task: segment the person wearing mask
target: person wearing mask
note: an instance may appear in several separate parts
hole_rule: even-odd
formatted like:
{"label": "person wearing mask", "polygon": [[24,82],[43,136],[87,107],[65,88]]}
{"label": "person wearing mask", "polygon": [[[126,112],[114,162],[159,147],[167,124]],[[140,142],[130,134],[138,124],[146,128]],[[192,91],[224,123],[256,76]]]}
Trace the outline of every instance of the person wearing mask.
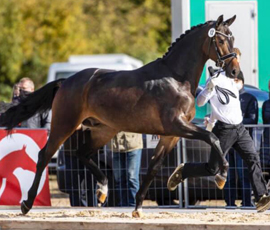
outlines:
{"label": "person wearing mask", "polygon": [[12,95],[12,101],[11,99],[12,103],[19,103],[20,89],[19,85],[17,82],[15,85],[14,83]]}
{"label": "person wearing mask", "polygon": [[15,85],[14,83],[11,99],[11,103],[7,103],[2,101],[0,103],[0,117],[2,112],[3,113],[11,107],[18,104],[20,100],[20,88],[18,83],[16,83]]}
{"label": "person wearing mask", "polygon": [[[25,121],[22,122],[21,125],[22,128],[29,128],[33,129],[40,128],[47,128],[49,131],[50,127],[50,124],[51,116],[50,112],[46,113],[40,114],[39,113],[34,115],[34,116]],[[34,92],[35,88],[34,82],[29,78],[25,77],[20,80],[18,84],[19,84],[20,90],[20,100],[24,99],[26,97],[31,93]]]}
{"label": "person wearing mask", "polygon": [[[270,206],[270,196],[268,193],[266,185],[261,168],[259,155],[256,152],[254,143],[248,132],[242,123],[243,119],[239,97],[239,91],[234,80],[234,79],[227,77],[225,70],[212,77],[207,80],[206,87],[198,94],[197,101],[198,106],[203,106],[209,101],[210,101],[212,112],[210,118],[216,121],[212,131],[219,139],[223,153],[226,154],[232,146],[238,152],[248,167],[249,176],[254,193],[257,211],[262,212],[268,210]],[[219,189],[223,189],[225,184],[227,175],[219,174],[218,156],[214,148],[212,148],[208,162],[202,163],[183,163],[179,165],[168,179],[167,187],[171,191],[175,190],[179,183],[183,182],[186,178],[208,176],[215,176],[215,182]]]}
{"label": "person wearing mask", "polygon": [[[225,185],[224,193],[226,205],[234,207],[238,192],[240,192],[242,199],[241,205],[244,207],[252,206],[251,199],[251,188],[249,179],[248,174],[248,170],[246,164],[242,160],[239,154],[232,149],[227,153],[227,159],[230,166],[226,184]],[[244,77],[242,71],[240,72],[235,80],[236,86],[239,91],[239,96],[241,108],[243,119],[242,123],[245,125],[252,124],[258,124],[258,101],[254,96],[244,90]],[[249,128],[249,133],[252,138],[252,128]],[[239,50],[239,56],[241,54]],[[240,58],[238,56],[238,61]]]}
{"label": "person wearing mask", "polygon": [[127,132],[120,132],[113,138],[112,143],[111,149],[113,152],[113,170],[115,181],[115,187],[118,199],[117,206],[135,206],[136,201],[135,198],[140,186],[139,177],[140,168],[141,162],[141,158],[143,145],[142,134],[131,133]]}

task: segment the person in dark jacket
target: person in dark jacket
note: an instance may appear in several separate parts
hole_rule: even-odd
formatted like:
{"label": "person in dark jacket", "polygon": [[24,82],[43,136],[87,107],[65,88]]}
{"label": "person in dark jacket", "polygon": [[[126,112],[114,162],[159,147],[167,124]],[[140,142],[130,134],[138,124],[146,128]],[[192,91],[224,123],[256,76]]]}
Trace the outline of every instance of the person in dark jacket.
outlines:
{"label": "person in dark jacket", "polygon": [[[242,202],[241,205],[246,207],[248,206],[252,206],[251,199],[251,187],[248,174],[248,170],[246,165],[243,161],[238,153],[232,148],[227,155],[227,159],[230,166],[228,175],[228,179],[225,186],[225,191],[224,195],[227,206],[236,206],[235,201],[239,192],[242,198]],[[243,125],[254,124],[258,124],[258,102],[256,98],[249,93],[245,91],[244,86],[244,77],[242,71],[240,72],[236,80],[235,78],[236,85],[239,91],[239,96],[241,108],[243,119]],[[249,133],[252,138],[252,130],[253,129],[249,128]]]}
{"label": "person in dark jacket", "polygon": [[[36,129],[39,128],[46,128],[49,130],[50,130],[51,112],[46,113],[40,114],[38,113],[36,114],[32,117],[27,120],[26,120],[21,123],[21,127],[24,128]],[[34,82],[29,78],[25,77],[26,78],[22,78],[19,82],[20,92],[20,98],[22,99],[28,96],[29,94],[34,92],[35,88]]]}
{"label": "person in dark jacket", "polygon": [[[262,166],[264,171],[269,173],[270,175],[270,127],[265,127],[263,133],[261,143],[260,155],[262,163]],[[270,96],[269,94],[269,99],[264,102],[262,108],[262,112],[263,124],[270,124]],[[269,79],[268,87],[270,93],[270,81]]]}

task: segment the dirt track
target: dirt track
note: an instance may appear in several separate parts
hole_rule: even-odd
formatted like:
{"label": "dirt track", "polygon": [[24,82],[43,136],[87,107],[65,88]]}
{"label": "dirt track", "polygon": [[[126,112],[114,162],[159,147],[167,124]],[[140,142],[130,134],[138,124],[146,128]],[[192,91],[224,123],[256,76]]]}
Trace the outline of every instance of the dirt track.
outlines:
{"label": "dirt track", "polygon": [[8,218],[11,219],[56,219],[63,220],[63,218],[71,219],[76,218],[87,220],[123,220],[127,221],[154,220],[163,220],[171,222],[200,223],[246,223],[253,224],[251,223],[270,224],[270,210],[265,213],[257,213],[254,211],[245,211],[241,210],[237,211],[217,210],[202,210],[198,211],[192,210],[172,210],[168,211],[163,209],[164,210],[152,209],[146,209],[144,213],[144,217],[140,219],[135,219],[131,217],[132,209],[127,210],[103,208],[99,209],[88,208],[90,209],[72,210],[67,210],[69,209],[62,210],[38,209],[34,209],[25,216],[21,215],[18,210],[14,211],[0,211],[0,220]]}
{"label": "dirt track", "polygon": [[69,204],[69,200],[65,194],[60,193],[55,183],[50,184],[52,196],[52,207],[46,208],[41,207],[34,208],[26,215],[21,215],[19,207],[0,207],[0,229],[19,230],[56,230],[60,229],[64,230],[68,229],[85,230],[112,230],[116,229],[139,230],[164,230],[174,230],[183,229],[188,230],[209,229],[213,230],[220,229],[229,229],[254,230],[258,229],[263,230],[270,230],[270,210],[264,213],[258,213],[254,210],[248,210],[204,209],[199,210],[185,209],[169,209],[147,208],[143,208],[144,217],[139,219],[132,218],[131,214],[134,208],[71,208]]}
{"label": "dirt track", "polygon": [[172,209],[168,210],[164,209],[144,209],[144,217],[139,219],[132,218],[131,213],[133,209],[117,209],[103,208],[71,209],[67,208],[63,210],[59,209],[33,209],[25,216],[21,215],[19,209],[13,210],[0,210],[0,229],[19,230],[68,230],[72,229],[81,230],[130,230],[179,230],[183,229],[188,230],[208,229],[213,230],[231,230],[235,229],[248,230],[270,230],[270,211],[260,214],[255,211],[245,210],[239,210],[235,211],[229,210],[200,210]]}

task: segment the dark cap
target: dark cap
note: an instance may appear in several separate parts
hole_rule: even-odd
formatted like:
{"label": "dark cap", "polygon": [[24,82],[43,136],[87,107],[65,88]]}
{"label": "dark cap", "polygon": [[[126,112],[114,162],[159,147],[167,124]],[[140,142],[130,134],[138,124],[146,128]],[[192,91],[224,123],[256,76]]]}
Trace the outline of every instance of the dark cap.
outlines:
{"label": "dark cap", "polygon": [[237,79],[243,81],[244,84],[244,78],[243,73],[244,72],[240,71],[237,77]]}

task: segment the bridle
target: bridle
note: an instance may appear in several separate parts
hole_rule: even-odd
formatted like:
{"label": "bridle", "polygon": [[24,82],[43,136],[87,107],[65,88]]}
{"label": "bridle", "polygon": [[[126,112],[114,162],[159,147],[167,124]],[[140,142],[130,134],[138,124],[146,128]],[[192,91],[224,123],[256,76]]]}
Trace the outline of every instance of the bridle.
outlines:
{"label": "bridle", "polygon": [[[216,31],[215,28],[211,28],[208,33],[208,35],[210,38],[209,46],[208,51],[208,56],[209,54],[212,41],[213,41],[217,57],[216,66],[221,68],[215,73],[217,73],[215,77],[214,76],[210,76],[213,78],[217,78],[221,72],[226,70],[226,63],[225,61],[230,58],[232,58],[231,59],[228,64],[228,66],[235,57],[236,59],[237,54],[233,52],[223,56],[220,55],[217,45],[216,40],[216,34],[219,34],[229,39],[229,41],[232,37],[232,35],[230,34],[228,35],[223,33],[219,31]],[[230,102],[230,96],[234,98],[237,98],[235,94],[231,91],[225,88],[220,87],[217,85],[216,84],[215,88],[217,96],[218,99],[221,104],[226,105]],[[222,94],[224,98],[225,96],[225,101],[221,96]]]}
{"label": "bridle", "polygon": [[213,40],[213,42],[217,57],[216,64],[216,66],[221,68],[225,70],[227,68],[223,68],[226,66],[226,62],[225,61],[230,58],[231,58],[230,63],[229,61],[228,66],[235,57],[236,59],[237,54],[233,52],[226,55],[221,56],[219,51],[218,48],[216,41],[216,34],[219,34],[223,36],[228,38],[230,40],[233,36],[230,34],[228,35],[219,31],[216,31],[215,28],[211,28],[208,33],[208,35],[210,38],[210,40],[208,50],[208,55],[209,57],[210,49],[212,42]]}
{"label": "bridle", "polygon": [[[226,67],[229,66],[233,59],[237,57],[237,54],[234,52],[221,56],[216,42],[216,34],[222,35],[223,36],[230,40],[233,37],[232,34],[228,34],[223,33],[220,31],[216,31],[214,27],[213,27],[208,31],[208,35],[210,38],[208,50],[208,56],[209,58],[210,48],[213,40],[213,42],[214,46],[217,57],[216,64],[216,66],[220,68],[216,73],[217,73],[215,77],[210,73],[211,77],[214,78],[218,77],[219,75],[222,71],[226,71]],[[230,102],[230,96],[234,98],[237,98],[235,94],[231,91],[225,88],[220,87],[216,84],[215,88],[217,96],[218,99],[221,104],[226,105]],[[228,65],[226,65],[226,61],[227,59],[231,59],[228,64]],[[224,98],[225,96],[225,101],[221,96],[222,94]]]}

